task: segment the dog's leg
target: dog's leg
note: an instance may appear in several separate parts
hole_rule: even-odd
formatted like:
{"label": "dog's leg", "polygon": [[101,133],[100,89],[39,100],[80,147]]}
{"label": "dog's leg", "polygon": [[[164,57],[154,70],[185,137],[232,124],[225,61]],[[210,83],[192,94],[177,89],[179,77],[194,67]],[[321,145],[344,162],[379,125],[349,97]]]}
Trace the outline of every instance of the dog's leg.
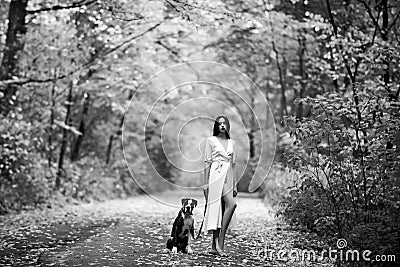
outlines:
{"label": "dog's leg", "polygon": [[188,239],[187,252],[188,254],[192,254],[193,252],[193,251],[191,247],[191,243],[192,237],[191,233],[188,234]]}
{"label": "dog's leg", "polygon": [[174,234],[173,240],[173,244],[172,253],[176,253],[178,252],[179,238],[179,234],[177,229]]}
{"label": "dog's leg", "polygon": [[171,237],[167,240],[166,247],[167,249],[172,250],[173,246],[173,241]]}
{"label": "dog's leg", "polygon": [[194,231],[194,220],[190,226],[190,229],[188,235],[188,240],[187,253],[192,255],[193,251],[191,247],[191,241],[195,239],[194,234],[195,234]]}
{"label": "dog's leg", "polygon": [[178,233],[176,232],[178,232],[177,230],[174,234],[173,240],[172,244],[173,243],[172,253],[177,253],[178,251]]}
{"label": "dog's leg", "polygon": [[176,227],[177,222],[176,224],[176,220],[175,218],[173,225],[169,239],[168,239],[166,247],[170,250],[172,250],[173,246],[173,245],[174,241],[173,243],[174,234],[176,230],[177,226]]}
{"label": "dog's leg", "polygon": [[178,222],[181,218],[180,219],[181,213],[180,211],[178,214],[178,215],[173,224],[173,228],[171,232],[171,238],[170,236],[171,241],[171,245],[172,249],[171,250],[173,254],[177,253],[178,249],[178,234],[179,236],[178,229]]}
{"label": "dog's leg", "polygon": [[172,240],[172,246],[173,244],[172,250],[171,250],[173,254],[174,254],[178,252],[178,235],[176,232]]}
{"label": "dog's leg", "polygon": [[191,225],[190,229],[190,233],[194,241],[195,237],[195,233],[194,224],[194,220],[193,223]]}

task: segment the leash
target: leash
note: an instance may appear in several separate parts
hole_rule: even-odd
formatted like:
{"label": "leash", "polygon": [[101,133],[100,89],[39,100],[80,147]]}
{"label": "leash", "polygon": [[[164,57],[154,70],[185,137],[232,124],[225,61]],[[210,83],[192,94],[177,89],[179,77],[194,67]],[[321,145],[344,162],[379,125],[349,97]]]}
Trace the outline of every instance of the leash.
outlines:
{"label": "leash", "polygon": [[205,218],[207,208],[208,200],[208,196],[207,194],[206,202],[204,210],[203,218],[198,234],[196,238],[195,239],[195,240],[199,239],[199,238],[201,234],[202,229]]}

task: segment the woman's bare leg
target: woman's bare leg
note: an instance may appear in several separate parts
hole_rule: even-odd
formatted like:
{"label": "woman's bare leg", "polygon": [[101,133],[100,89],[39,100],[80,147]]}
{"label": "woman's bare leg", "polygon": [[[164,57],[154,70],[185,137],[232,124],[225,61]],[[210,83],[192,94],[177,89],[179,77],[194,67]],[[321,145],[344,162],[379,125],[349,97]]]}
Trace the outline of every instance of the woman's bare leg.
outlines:
{"label": "woman's bare leg", "polygon": [[216,244],[217,246],[216,240],[218,243],[218,239],[220,232],[220,228],[217,228],[217,230],[213,230],[212,246],[212,251],[218,252],[217,251]]}
{"label": "woman's bare leg", "polygon": [[[221,228],[217,228],[217,230],[213,230],[213,234],[212,247],[211,252],[214,253],[221,255],[223,254],[222,249],[219,245],[219,239]],[[222,214],[224,214],[225,208],[224,202],[222,201],[221,200],[222,210]]]}
{"label": "woman's bare leg", "polygon": [[237,205],[235,200],[233,197],[233,193],[231,189],[226,185],[228,184],[224,184],[223,189],[223,195],[222,199],[224,203],[224,207],[225,209],[223,214],[222,221],[221,231],[219,237],[219,247],[222,251],[224,249],[224,245],[225,237],[227,229]]}

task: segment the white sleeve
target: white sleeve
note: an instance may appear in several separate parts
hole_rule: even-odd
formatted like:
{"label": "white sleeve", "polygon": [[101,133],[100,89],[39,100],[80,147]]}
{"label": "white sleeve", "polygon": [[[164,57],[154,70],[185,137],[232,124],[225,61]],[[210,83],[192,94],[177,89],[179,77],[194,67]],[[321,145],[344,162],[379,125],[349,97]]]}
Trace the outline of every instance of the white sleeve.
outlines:
{"label": "white sleeve", "polygon": [[236,153],[234,147],[235,142],[236,141],[232,140],[232,146],[233,150],[232,152],[231,163],[234,164],[236,163]]}
{"label": "white sleeve", "polygon": [[212,146],[210,140],[207,138],[206,138],[204,154],[205,156],[204,162],[208,162],[208,163],[212,162]]}

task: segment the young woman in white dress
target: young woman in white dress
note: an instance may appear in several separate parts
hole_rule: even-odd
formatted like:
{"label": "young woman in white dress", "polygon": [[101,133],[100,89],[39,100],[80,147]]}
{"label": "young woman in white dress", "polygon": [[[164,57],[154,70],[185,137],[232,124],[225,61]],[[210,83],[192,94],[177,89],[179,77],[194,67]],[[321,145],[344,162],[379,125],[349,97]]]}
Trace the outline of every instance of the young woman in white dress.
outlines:
{"label": "young woman in white dress", "polygon": [[213,131],[213,136],[207,138],[205,145],[205,158],[206,166],[204,172],[204,195],[207,201],[207,206],[206,215],[204,220],[205,230],[213,233],[212,243],[212,247],[209,252],[213,254],[224,255],[224,244],[226,232],[229,226],[236,227],[236,217],[234,213],[237,205],[235,199],[237,192],[235,165],[236,161],[236,154],[234,150],[235,141],[230,138],[230,124],[228,118],[223,115],[219,115],[215,121]]}

